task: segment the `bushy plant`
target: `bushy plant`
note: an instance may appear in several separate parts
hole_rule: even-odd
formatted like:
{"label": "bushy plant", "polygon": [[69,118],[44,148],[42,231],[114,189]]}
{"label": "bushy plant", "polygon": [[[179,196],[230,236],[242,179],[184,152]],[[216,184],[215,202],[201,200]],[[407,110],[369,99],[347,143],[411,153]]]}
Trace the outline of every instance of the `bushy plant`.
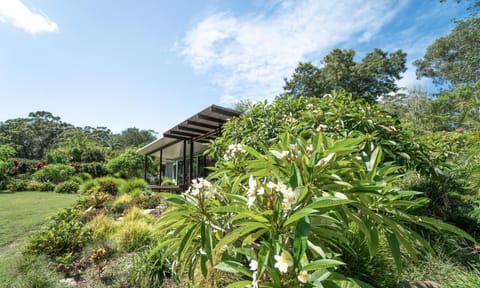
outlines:
{"label": "bushy plant", "polygon": [[92,179],[93,178],[89,173],[85,172],[81,172],[80,174],[79,172],[77,176],[84,182]]}
{"label": "bushy plant", "polygon": [[29,182],[27,186],[27,190],[30,191],[40,191],[40,189],[41,183],[39,182]]}
{"label": "bushy plant", "polygon": [[60,151],[52,151],[48,153],[46,158],[47,158],[48,163],[53,164],[68,164],[68,158],[66,154]]}
{"label": "bushy plant", "polygon": [[271,284],[275,287],[317,287],[321,285],[353,285],[361,282],[339,275],[338,267],[344,265],[341,252],[351,244],[344,232],[352,225],[358,226],[357,237],[365,239],[366,254],[372,257],[378,252],[380,239],[384,237],[388,244],[388,252],[398,270],[402,268],[402,252],[415,258],[419,250],[431,249],[426,241],[410,227],[417,226],[427,229],[452,231],[472,240],[471,236],[455,227],[431,218],[414,216],[409,213],[413,208],[423,205],[427,200],[418,196],[419,192],[403,191],[395,187],[401,175],[401,168],[385,161],[381,148],[373,144],[367,136],[351,137],[335,140],[320,133],[313,132],[306,137],[296,137],[286,134],[279,136],[280,142],[259,153],[255,148],[244,145],[236,145],[225,161],[219,162],[216,170],[210,177],[218,182],[214,185],[203,179],[194,180],[190,189],[183,195],[163,193],[171,207],[159,217],[160,234],[173,234],[158,245],[165,248],[163,257],[172,257],[172,261],[179,264],[171,268],[174,275],[179,276],[188,270],[191,277],[198,263],[204,276],[216,270],[237,273],[245,278],[233,284],[239,287]]}
{"label": "bushy plant", "polygon": [[81,213],[73,208],[67,208],[61,210],[53,216],[52,216],[47,224],[43,229],[33,232],[26,240],[24,251],[29,254],[39,255],[44,254],[52,259],[70,254],[75,255],[79,253],[90,239],[90,230],[84,227],[84,224],[81,220]]}
{"label": "bushy plant", "polygon": [[117,214],[121,214],[128,209],[131,203],[132,199],[132,197],[128,194],[123,194],[118,197],[115,200],[112,204],[111,210],[112,212]]}
{"label": "bushy plant", "polygon": [[74,194],[78,192],[80,187],[79,183],[75,181],[71,180],[60,183],[56,186],[54,191],[57,193],[67,193]]}
{"label": "bushy plant", "polygon": [[139,287],[151,288],[160,287],[171,275],[168,264],[168,259],[165,261],[161,261],[162,258],[161,249],[153,249],[149,251],[143,251],[138,254],[134,259],[132,267],[130,271],[129,277],[132,284]]}
{"label": "bushy plant", "polygon": [[119,173],[122,177],[127,178],[138,177],[142,174],[144,167],[144,156],[140,155],[133,149],[127,149],[122,153],[108,162],[107,167],[114,173]]}
{"label": "bushy plant", "polygon": [[100,148],[94,147],[87,147],[81,154],[81,162],[85,163],[100,162],[104,162],[105,160],[105,158],[103,152]]}
{"label": "bushy plant", "polygon": [[57,184],[58,183],[68,180],[72,176],[74,172],[74,168],[68,165],[62,164],[50,164],[52,165],[47,165],[42,168],[33,174],[32,177],[37,180],[44,182],[49,181]]}
{"label": "bushy plant", "polygon": [[148,189],[148,185],[147,184],[143,179],[139,178],[131,178],[131,179],[124,180],[126,181],[120,186],[120,193],[126,193],[128,194],[135,190],[139,189],[143,191],[147,190]]}
{"label": "bushy plant", "polygon": [[133,201],[135,206],[136,206],[143,209],[152,209],[156,208],[160,205],[164,205],[165,203],[164,198],[159,194],[151,194],[149,195],[142,195],[138,197],[133,197]]}
{"label": "bushy plant", "polygon": [[44,192],[49,192],[54,191],[56,186],[52,183],[50,182],[42,182],[40,183],[39,184],[39,191]]}
{"label": "bushy plant", "polygon": [[14,180],[10,182],[6,185],[7,190],[14,192],[25,191],[29,190],[28,189],[29,181],[23,180]]}
{"label": "bushy plant", "polygon": [[163,177],[165,178],[162,178],[161,186],[167,186],[176,185],[174,181],[171,179],[167,177]]}
{"label": "bushy plant", "polygon": [[79,191],[83,194],[89,194],[87,195],[93,194],[97,192],[99,186],[98,182],[94,179],[92,179],[84,182],[81,186]]}
{"label": "bushy plant", "polygon": [[112,218],[103,213],[96,216],[90,221],[86,224],[92,232],[92,236],[93,240],[100,241],[104,241],[112,237],[116,230],[117,225],[116,221]]}
{"label": "bushy plant", "polygon": [[129,252],[136,251],[148,248],[152,244],[154,240],[154,232],[153,227],[149,224],[142,221],[139,220],[135,221],[122,221],[119,225],[118,229],[115,235],[117,241],[118,249]]}
{"label": "bushy plant", "polygon": [[79,172],[84,172],[90,174],[93,178],[102,177],[109,174],[109,172],[107,168],[104,163],[98,162],[92,162],[90,163],[82,163],[79,169]]}

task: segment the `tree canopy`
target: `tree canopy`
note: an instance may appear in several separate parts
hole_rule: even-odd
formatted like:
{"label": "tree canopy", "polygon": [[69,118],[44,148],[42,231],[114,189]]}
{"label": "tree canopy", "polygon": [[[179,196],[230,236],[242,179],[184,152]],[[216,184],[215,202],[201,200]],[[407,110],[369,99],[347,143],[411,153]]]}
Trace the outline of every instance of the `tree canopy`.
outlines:
{"label": "tree canopy", "polygon": [[454,29],[447,35],[439,38],[432,44],[428,48],[423,58],[413,62],[417,68],[416,73],[418,78],[424,77],[431,78],[437,84],[449,84],[452,86],[457,86],[463,84],[473,84],[480,79],[480,18],[472,16],[458,22]]}
{"label": "tree canopy", "polygon": [[334,49],[322,59],[323,67],[316,67],[311,62],[299,63],[290,79],[285,79],[285,83],[284,90],[288,93],[301,97],[320,97],[333,91],[345,90],[351,93],[355,99],[361,98],[373,103],[379,97],[399,90],[395,82],[401,78],[401,73],[406,72],[406,54],[400,50],[390,53],[384,51],[376,48],[371,52],[367,53],[360,62],[354,62],[355,50],[350,50]]}

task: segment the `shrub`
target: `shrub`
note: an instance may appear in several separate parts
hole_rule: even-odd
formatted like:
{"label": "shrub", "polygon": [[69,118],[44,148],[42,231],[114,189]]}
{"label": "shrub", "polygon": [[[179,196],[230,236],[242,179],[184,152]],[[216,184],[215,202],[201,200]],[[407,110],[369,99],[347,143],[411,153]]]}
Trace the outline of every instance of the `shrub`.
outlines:
{"label": "shrub", "polygon": [[142,221],[122,221],[119,226],[115,236],[116,238],[119,249],[125,251],[129,252],[136,251],[147,248],[154,240],[153,233],[154,231],[152,226]]}
{"label": "shrub", "polygon": [[111,209],[113,213],[119,214],[123,214],[124,211],[128,209],[132,200],[132,197],[128,194],[123,194],[118,197],[115,200],[112,205]]}
{"label": "shrub", "polygon": [[84,172],[89,174],[93,177],[95,178],[104,176],[109,174],[109,172],[107,168],[104,163],[97,162],[94,162],[90,163],[82,163],[80,167],[79,172]]}
{"label": "shrub", "polygon": [[99,185],[97,181],[93,179],[92,179],[84,182],[81,186],[79,191],[83,194],[93,194],[97,192]]}
{"label": "shrub", "polygon": [[92,239],[99,241],[104,241],[112,237],[116,230],[117,225],[116,221],[112,218],[102,213],[94,217],[87,225],[92,232]]}
{"label": "shrub", "polygon": [[56,186],[54,191],[57,193],[70,193],[72,194],[77,193],[80,187],[80,186],[77,182],[69,180],[61,183]]}
{"label": "shrub", "polygon": [[29,184],[28,182],[27,189],[29,191],[42,191],[40,190],[41,184],[40,182],[30,182]]}
{"label": "shrub", "polygon": [[135,207],[130,208],[127,213],[124,217],[123,220],[126,221],[133,221],[133,222],[137,221],[148,222],[152,222],[153,220],[153,216],[145,213],[142,209],[139,208],[134,206]]}
{"label": "shrub", "polygon": [[89,173],[85,172],[82,172],[77,175],[77,176],[81,178],[83,182],[87,181],[92,179],[92,177]]}
{"label": "shrub", "polygon": [[74,168],[68,165],[62,164],[52,164],[43,167],[38,171],[33,174],[33,178],[40,181],[44,182],[49,181],[55,183],[59,183],[68,180],[72,176],[74,172]]}
{"label": "shrub", "polygon": [[[161,193],[171,206],[159,216],[157,233],[169,236],[158,245],[164,249],[163,257],[170,257],[177,265],[172,265],[172,273],[179,278],[187,272],[193,276],[198,263],[204,276],[208,277],[212,267],[225,272],[235,272],[244,275],[244,279],[232,285],[239,287],[268,283],[276,287],[298,287],[305,283],[306,287],[330,287],[353,285],[357,281],[339,276],[339,268],[346,264],[341,257],[342,248],[349,248],[345,233],[353,225],[357,226],[355,239],[365,239],[365,244],[357,245],[369,258],[379,252],[379,239],[386,239],[388,244],[385,255],[392,258],[398,271],[402,269],[403,255],[415,257],[421,249],[432,250],[428,243],[412,227],[455,232],[473,242],[472,237],[455,227],[432,218],[410,214],[413,209],[425,204],[427,199],[418,197],[419,192],[405,191],[396,188],[404,168],[385,161],[382,147],[371,142],[369,136],[350,136],[335,140],[320,133],[313,132],[304,136],[278,135],[278,143],[258,149],[244,145],[235,145],[225,161],[219,161],[214,172],[209,177],[217,183],[212,183],[204,179],[196,179],[184,194]],[[298,121],[300,126],[309,124]]]}
{"label": "shrub", "polygon": [[125,178],[139,177],[143,171],[144,167],[144,157],[138,153],[133,149],[127,149],[122,153],[118,156],[112,159],[108,162],[107,167],[114,173],[120,173],[121,176]]}
{"label": "shrub", "polygon": [[28,186],[29,182],[28,181],[20,180],[14,180],[7,184],[7,190],[14,192],[25,191],[27,191]]}
{"label": "shrub", "polygon": [[68,159],[67,155],[59,151],[51,151],[51,152],[47,154],[47,162],[51,164],[68,164]]}
{"label": "shrub", "polygon": [[153,194],[149,195],[144,195],[137,197],[133,197],[134,205],[140,208],[145,209],[153,209],[160,205],[165,204],[164,198],[159,194]]}
{"label": "shrub", "polygon": [[137,189],[139,189],[143,191],[148,189],[148,185],[147,184],[143,179],[139,178],[130,178],[132,179],[127,179],[120,187],[120,189],[119,189],[121,193],[126,193],[128,194]]}
{"label": "shrub", "polygon": [[55,190],[55,184],[54,184],[50,182],[41,182],[39,186],[39,191],[44,192],[50,192]]}
{"label": "shrub", "polygon": [[51,217],[45,228],[33,232],[26,240],[24,248],[26,253],[34,254],[37,255],[44,254],[52,259],[70,254],[74,255],[79,253],[90,239],[90,230],[84,227],[84,225],[81,221],[81,216],[80,212],[71,208],[67,208],[59,211],[58,213]]}
{"label": "shrub", "polygon": [[134,258],[132,267],[129,274],[130,282],[136,287],[141,287],[150,288],[161,287],[165,280],[171,276],[171,273],[169,268],[169,264],[167,261],[163,262],[159,260],[162,258],[161,249],[152,249],[151,251],[147,251],[141,252]]}
{"label": "shrub", "polygon": [[103,153],[100,148],[92,147],[88,147],[82,152],[81,157],[81,162],[87,163],[98,162],[104,162],[105,160]]}

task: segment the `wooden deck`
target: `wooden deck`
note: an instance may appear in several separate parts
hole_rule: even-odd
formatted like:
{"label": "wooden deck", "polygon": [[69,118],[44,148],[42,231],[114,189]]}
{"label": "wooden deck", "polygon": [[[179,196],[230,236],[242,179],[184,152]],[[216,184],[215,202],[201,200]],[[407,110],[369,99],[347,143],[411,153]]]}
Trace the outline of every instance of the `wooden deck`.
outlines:
{"label": "wooden deck", "polygon": [[174,185],[160,186],[162,185],[148,185],[151,190],[155,192],[180,192],[181,190],[182,189],[178,186]]}

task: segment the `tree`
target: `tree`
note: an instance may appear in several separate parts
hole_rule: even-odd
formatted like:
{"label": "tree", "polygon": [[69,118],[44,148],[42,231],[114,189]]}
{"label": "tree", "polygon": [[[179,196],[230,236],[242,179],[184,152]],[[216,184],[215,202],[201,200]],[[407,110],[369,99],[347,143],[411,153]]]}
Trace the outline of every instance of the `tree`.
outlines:
{"label": "tree", "polygon": [[[126,149],[123,153],[116,157],[112,159],[108,162],[107,167],[114,173],[119,173],[123,177],[129,178],[134,177],[140,177],[143,171],[144,167],[144,156],[139,154],[133,149]],[[146,159],[151,161],[150,157]]]}
{"label": "tree", "polygon": [[329,54],[325,56],[322,62],[323,66],[319,68],[310,63],[299,63],[290,80],[285,79],[284,91],[300,97],[320,97],[333,91],[344,90],[351,93],[355,99],[362,98],[371,103],[376,101],[378,97],[397,91],[396,81],[401,79],[401,73],[405,72],[406,54],[400,50],[398,50],[392,53],[388,53],[376,48],[374,51],[367,53],[362,60],[358,63],[354,61],[355,51],[351,50],[334,49]]}
{"label": "tree", "polygon": [[126,148],[129,147],[138,147],[149,143],[155,140],[156,139],[155,135],[156,133],[152,130],[141,130],[137,128],[133,127],[134,128],[128,128],[121,132],[121,133],[118,137],[119,142],[121,143],[122,147]]}
{"label": "tree", "polygon": [[423,58],[413,62],[417,68],[416,73],[418,78],[424,77],[431,78],[437,84],[448,84],[452,86],[456,86],[464,84],[472,84],[480,80],[480,18],[472,16],[459,22],[449,34],[436,40],[433,44],[429,46]]}

